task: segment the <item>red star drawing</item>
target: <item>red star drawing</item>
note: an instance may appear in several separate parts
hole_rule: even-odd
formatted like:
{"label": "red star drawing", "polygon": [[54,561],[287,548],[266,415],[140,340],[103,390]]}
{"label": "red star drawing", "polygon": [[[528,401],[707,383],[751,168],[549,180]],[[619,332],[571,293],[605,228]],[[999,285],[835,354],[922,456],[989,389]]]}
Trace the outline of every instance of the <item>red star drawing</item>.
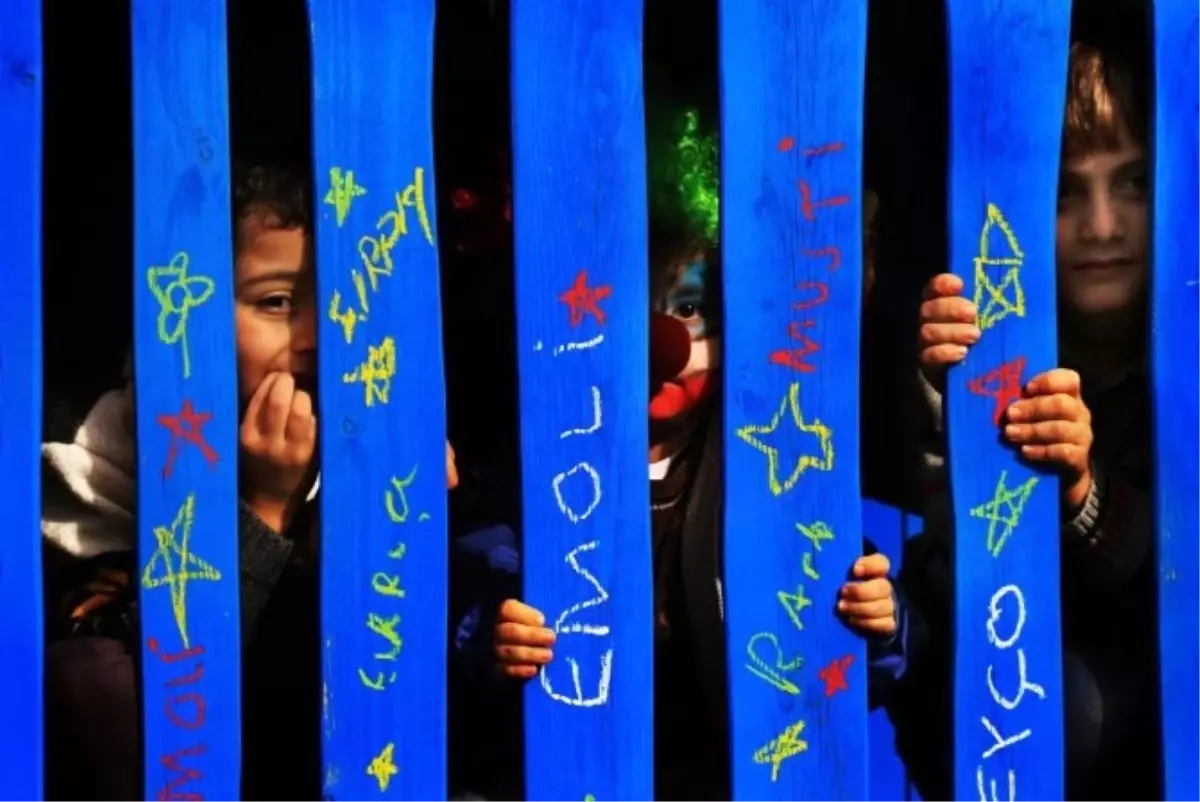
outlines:
{"label": "red star drawing", "polygon": [[163,478],[170,478],[178,451],[179,440],[197,446],[211,467],[218,461],[218,455],[204,439],[201,430],[203,425],[212,418],[212,413],[195,413],[191,400],[185,399],[179,415],[160,414],[157,418],[158,423],[171,431],[171,440],[169,445],[166,463],[163,470]]}
{"label": "red star drawing", "polygon": [[559,300],[570,307],[570,323],[573,328],[581,324],[585,313],[593,315],[601,326],[605,323],[605,314],[598,306],[598,302],[610,296],[613,290],[610,285],[599,286],[594,288],[587,288],[587,269],[581,269],[577,275],[573,286],[559,296]]}
{"label": "red star drawing", "polygon": [[993,413],[994,424],[999,425],[1008,406],[1012,403],[1021,398],[1021,377],[1027,361],[1024,357],[1019,357],[1001,365],[984,375],[968,381],[968,390],[976,395],[994,397],[996,401]]}
{"label": "red star drawing", "polygon": [[847,655],[843,657],[832,660],[828,665],[818,671],[818,678],[825,683],[825,697],[831,697],[839,691],[848,690],[845,674],[853,660],[853,655]]}

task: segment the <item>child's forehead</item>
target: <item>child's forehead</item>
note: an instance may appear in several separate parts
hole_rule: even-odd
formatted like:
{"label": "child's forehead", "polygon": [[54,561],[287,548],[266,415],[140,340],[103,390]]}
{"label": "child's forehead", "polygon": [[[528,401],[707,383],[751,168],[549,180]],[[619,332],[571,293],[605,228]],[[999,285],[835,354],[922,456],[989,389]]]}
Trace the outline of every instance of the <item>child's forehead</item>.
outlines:
{"label": "child's forehead", "polygon": [[258,212],[253,210],[238,219],[236,243],[235,276],[238,284],[270,280],[298,280],[312,273],[311,247],[306,229],[301,226],[281,226],[278,217],[269,212]]}

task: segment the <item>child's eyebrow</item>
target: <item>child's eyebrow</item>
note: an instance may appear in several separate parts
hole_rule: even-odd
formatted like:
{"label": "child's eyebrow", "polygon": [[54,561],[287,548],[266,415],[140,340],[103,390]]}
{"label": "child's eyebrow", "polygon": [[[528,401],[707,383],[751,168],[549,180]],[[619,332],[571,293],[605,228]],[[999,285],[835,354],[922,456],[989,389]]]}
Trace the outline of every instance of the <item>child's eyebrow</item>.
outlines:
{"label": "child's eyebrow", "polygon": [[239,282],[239,286],[244,289],[260,284],[276,281],[294,281],[298,279],[303,272],[301,268],[297,267],[293,268],[279,268],[246,278]]}

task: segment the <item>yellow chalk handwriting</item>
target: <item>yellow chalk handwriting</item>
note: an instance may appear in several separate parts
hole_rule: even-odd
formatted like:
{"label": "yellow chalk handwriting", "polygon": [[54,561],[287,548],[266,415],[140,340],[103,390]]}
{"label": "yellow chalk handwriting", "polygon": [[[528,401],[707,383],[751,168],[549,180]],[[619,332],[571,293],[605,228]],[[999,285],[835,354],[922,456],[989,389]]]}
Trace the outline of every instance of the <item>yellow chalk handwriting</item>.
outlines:
{"label": "yellow chalk handwriting", "polygon": [[388,553],[389,558],[400,560],[404,558],[406,551],[406,543],[400,543]]}
{"label": "yellow chalk handwriting", "polygon": [[[186,590],[188,581],[216,581],[221,579],[221,574],[211,564],[191,553],[189,546],[195,511],[195,493],[191,492],[178,510],[171,527],[156,526],[153,531],[158,546],[143,569],[142,586],[148,590],[168,585],[175,620],[184,648],[191,648],[187,627]],[[161,561],[162,567],[161,575],[155,576],[155,570]],[[177,564],[172,564],[172,554],[178,558]]]}
{"label": "yellow chalk handwriting", "polygon": [[394,743],[389,742],[378,755],[372,758],[365,772],[377,780],[380,792],[386,792],[392,778],[400,772],[394,761]]}
{"label": "yellow chalk handwriting", "polygon": [[361,382],[364,387],[364,400],[367,407],[373,406],[377,400],[382,404],[388,404],[391,381],[396,371],[395,341],[391,336],[386,336],[378,346],[368,345],[368,358],[353,371],[343,374],[343,382],[347,384]]}
{"label": "yellow chalk handwriting", "polygon": [[[793,672],[799,670],[803,665],[803,657],[798,656],[787,662],[784,661],[782,650],[775,635],[769,632],[760,632],[751,637],[747,645],[747,653],[751,662],[744,665],[749,671],[780,690],[792,695],[799,695],[800,688],[778,672]],[[756,653],[756,647],[759,642],[764,640],[768,641],[774,646],[775,654],[775,664],[773,668]]]}
{"label": "yellow chalk handwriting", "polygon": [[211,298],[215,290],[215,283],[212,278],[202,275],[188,276],[189,257],[186,252],[179,251],[167,266],[151,266],[146,273],[150,288],[160,307],[157,319],[157,330],[160,341],[167,345],[181,344],[184,378],[190,377],[190,358],[187,336],[187,323],[190,310],[200,306]]}
{"label": "yellow chalk handwriting", "polygon": [[372,578],[372,586],[375,591],[381,595],[389,596],[399,598],[405,598],[405,590],[399,587],[401,580],[399,576],[390,576],[383,572],[376,572]]}
{"label": "yellow chalk handwriting", "polygon": [[[979,255],[974,259],[975,284],[973,301],[978,311],[978,325],[981,330],[987,330],[1011,314],[1021,317],[1025,317],[1025,297],[1019,274],[1024,262],[1024,254],[1010,225],[996,205],[988,203],[987,216],[980,235]],[[999,228],[1004,236],[1011,256],[994,256],[990,254],[989,236],[994,228]],[[988,273],[988,267],[1001,267],[1006,268],[998,284],[993,282]],[[1006,294],[1011,289],[1012,295]]]}
{"label": "yellow chalk handwriting", "polygon": [[777,781],[782,763],[787,759],[807,751],[809,744],[798,736],[804,731],[806,724],[805,720],[801,720],[788,727],[778,736],[756,751],[753,755],[753,759],[756,764],[770,764],[772,769],[771,778],[772,782]]}
{"label": "yellow chalk handwriting", "polygon": [[804,629],[800,616],[800,612],[813,604],[812,600],[805,596],[803,585],[797,585],[796,593],[788,593],[784,591],[777,591],[777,598],[798,630]]}
{"label": "yellow chalk handwriting", "polygon": [[397,613],[386,620],[374,612],[368,613],[367,626],[370,630],[384,638],[392,647],[391,652],[375,653],[374,658],[385,660],[396,660],[402,648],[402,639],[396,630],[400,623],[400,617]]}
{"label": "yellow chalk handwriting", "polygon": [[353,199],[367,194],[366,188],[355,183],[353,170],[344,171],[339,167],[332,167],[329,172],[331,186],[324,198],[324,204],[335,206],[337,223],[341,227],[349,212]]}
{"label": "yellow chalk handwriting", "polygon": [[[820,520],[808,526],[797,523],[795,528],[810,541],[815,551],[819,553],[822,549],[821,542],[826,541],[832,541],[835,537],[829,526]],[[812,551],[804,554],[802,561],[802,567],[805,575],[814,580],[820,580],[813,564],[813,556]]]}
{"label": "yellow chalk handwriting", "polygon": [[[806,470],[811,469],[828,472],[833,469],[834,451],[831,429],[819,420],[809,423],[805,421],[799,405],[799,382],[793,382],[770,422],[765,425],[746,425],[736,430],[737,437],[767,455],[768,485],[773,495],[778,496],[792,489]],[[758,436],[774,434],[789,411],[794,426],[798,432],[815,435],[818,440],[820,454],[802,454],[791,472],[781,481],[779,477],[779,449],[770,445]]]}
{"label": "yellow chalk handwriting", "polygon": [[[382,672],[378,672],[374,680],[370,679],[362,668],[358,668],[359,680],[367,687],[377,691],[384,691],[384,686],[385,677]],[[397,677],[397,673],[393,672],[386,680],[390,683],[394,683]]]}
{"label": "yellow chalk handwriting", "polygon": [[[407,477],[402,480],[394,476],[391,479],[391,483],[396,493],[399,497],[401,511],[397,512],[393,496],[392,488],[385,490],[385,504],[389,517],[392,522],[400,524],[406,522],[410,511],[405,491],[414,483],[419,465],[415,465]],[[401,552],[399,556],[403,556],[403,544],[400,545]]]}
{"label": "yellow chalk handwriting", "polygon": [[988,520],[987,548],[993,557],[998,557],[1009,539],[1019,524],[1024,508],[1039,480],[1036,476],[1030,478],[1023,485],[1011,490],[1006,487],[1007,471],[1001,471],[992,500],[970,510],[970,516]]}
{"label": "yellow chalk handwriting", "polygon": [[395,194],[395,208],[382,215],[375,224],[379,237],[365,235],[359,239],[358,252],[373,291],[378,292],[379,276],[391,276],[395,267],[391,253],[400,240],[409,233],[406,208],[415,209],[421,230],[427,243],[433,246],[434,242],[425,198],[424,168],[416,167],[414,182]]}

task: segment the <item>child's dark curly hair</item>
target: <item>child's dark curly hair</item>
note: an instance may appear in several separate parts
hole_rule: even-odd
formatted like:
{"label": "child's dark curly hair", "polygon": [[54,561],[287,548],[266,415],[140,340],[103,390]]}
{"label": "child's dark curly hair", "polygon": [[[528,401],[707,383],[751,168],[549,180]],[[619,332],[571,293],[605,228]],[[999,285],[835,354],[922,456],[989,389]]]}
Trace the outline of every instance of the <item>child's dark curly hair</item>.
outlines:
{"label": "child's dark curly hair", "polygon": [[232,213],[235,224],[253,209],[271,212],[277,219],[279,228],[310,228],[312,219],[310,178],[307,167],[283,162],[244,163],[235,163]]}

